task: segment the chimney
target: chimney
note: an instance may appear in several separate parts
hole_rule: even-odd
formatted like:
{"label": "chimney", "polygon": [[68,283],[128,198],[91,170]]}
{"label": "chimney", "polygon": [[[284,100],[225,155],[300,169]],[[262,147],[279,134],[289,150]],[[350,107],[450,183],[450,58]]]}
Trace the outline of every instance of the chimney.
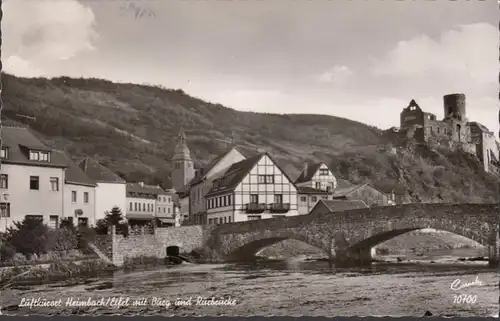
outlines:
{"label": "chimney", "polygon": [[307,177],[308,167],[308,162],[304,162],[303,169],[304,178],[305,177]]}
{"label": "chimney", "polygon": [[144,187],[144,182],[139,182],[138,184],[142,187]]}

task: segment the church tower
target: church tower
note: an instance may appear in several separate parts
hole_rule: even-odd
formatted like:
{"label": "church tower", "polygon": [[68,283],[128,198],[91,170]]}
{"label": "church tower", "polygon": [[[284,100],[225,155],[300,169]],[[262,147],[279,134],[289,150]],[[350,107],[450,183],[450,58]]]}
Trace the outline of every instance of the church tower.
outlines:
{"label": "church tower", "polygon": [[190,181],[194,178],[195,174],[194,166],[193,161],[190,155],[190,151],[188,147],[187,148],[186,136],[183,130],[181,129],[178,135],[178,139],[174,154],[172,161],[173,168],[171,178],[172,176],[172,186],[175,190],[179,191]]}

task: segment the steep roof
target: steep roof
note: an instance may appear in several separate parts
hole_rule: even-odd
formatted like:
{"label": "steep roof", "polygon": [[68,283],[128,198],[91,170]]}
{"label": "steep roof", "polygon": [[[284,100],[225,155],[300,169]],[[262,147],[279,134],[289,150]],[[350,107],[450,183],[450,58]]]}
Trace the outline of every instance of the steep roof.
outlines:
{"label": "steep roof", "polygon": [[[322,202],[330,211],[331,212],[338,212],[352,210],[369,208],[369,207],[364,201],[360,200],[351,200],[347,201],[339,200],[326,200],[322,199],[317,203]],[[317,205],[316,203],[315,208]]]}
{"label": "steep roof", "polygon": [[65,173],[65,183],[70,184],[77,185],[92,186],[96,186],[96,183],[72,160],[70,158],[67,154],[62,151],[57,150],[53,152],[59,154],[61,158],[65,159],[68,166]]}
{"label": "steep roof", "polygon": [[[44,144],[33,134],[31,130],[25,127],[10,127],[4,126],[1,131],[2,147],[8,147],[8,154],[6,159],[2,159],[2,163],[11,164],[15,164],[32,166],[55,167],[65,168],[67,165],[65,157],[58,153],[52,153],[52,149],[48,147]],[[51,152],[50,162],[42,161],[29,160],[29,150],[34,150],[46,152]]]}
{"label": "steep roof", "polygon": [[337,178],[337,188],[346,188],[352,186],[356,185],[347,180],[339,178]]}
{"label": "steep roof", "polygon": [[308,182],[312,180],[313,177],[319,169],[323,163],[322,162],[316,163],[311,162],[307,162],[307,173],[303,170],[295,182],[296,183]]}
{"label": "steep roof", "polygon": [[228,192],[234,190],[238,185],[246,176],[250,171],[260,160],[265,154],[266,153],[259,154],[233,164],[229,167],[221,177],[215,181],[220,181],[223,183],[220,185],[214,184],[214,187],[208,192],[206,196],[211,196],[216,194]]}
{"label": "steep roof", "polygon": [[[264,152],[250,157],[237,163],[235,163],[226,170],[223,175],[214,182],[214,187],[207,193],[206,197],[214,196],[220,194],[222,194],[233,191],[238,185],[248,174],[261,159],[262,157],[267,156],[278,168],[289,181],[293,184],[293,182],[288,175],[280,166],[268,153]],[[215,182],[222,182],[220,186]]]}
{"label": "steep roof", "polygon": [[328,195],[326,194],[331,194],[331,192],[329,192],[322,190],[306,186],[298,186],[297,189],[298,194],[323,194]]}
{"label": "steep roof", "polygon": [[142,184],[140,183],[127,183],[126,188],[127,197],[135,197],[148,196],[152,196],[156,197],[161,194],[166,194],[166,190],[165,192],[160,186]]}
{"label": "steep roof", "polygon": [[334,197],[343,197],[348,195],[355,191],[363,186],[368,185],[366,184],[358,184],[356,185],[352,185],[339,188],[338,186],[334,191],[333,196]]}
{"label": "steep roof", "polygon": [[104,166],[100,164],[95,160],[91,158],[87,157],[77,163],[80,168],[92,179],[97,182],[106,183],[119,183],[123,184],[126,183],[125,180]]}
{"label": "steep roof", "polygon": [[231,147],[223,153],[216,157],[211,161],[204,167],[199,170],[199,175],[194,177],[187,185],[191,186],[195,185],[201,182],[205,179],[207,174],[227,155],[234,149],[235,150],[241,153],[237,148],[233,147]]}

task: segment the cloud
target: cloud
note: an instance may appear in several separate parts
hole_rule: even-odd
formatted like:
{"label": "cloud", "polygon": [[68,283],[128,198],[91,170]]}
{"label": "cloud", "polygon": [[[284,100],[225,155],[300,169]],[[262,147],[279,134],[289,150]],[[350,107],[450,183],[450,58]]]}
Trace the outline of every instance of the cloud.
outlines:
{"label": "cloud", "polygon": [[38,67],[56,63],[62,60],[70,59],[80,53],[95,49],[92,42],[98,37],[94,29],[95,21],[95,16],[92,10],[75,0],[39,0],[35,1],[29,0],[12,0],[4,3],[3,7],[4,15],[2,20],[4,57],[10,61],[7,71],[15,74],[22,73],[26,76],[40,76],[35,72],[40,71]]}
{"label": "cloud", "polygon": [[333,83],[338,85],[342,84],[354,75],[354,73],[352,70],[345,66],[336,66],[319,75],[318,79],[320,82],[327,83]]}
{"label": "cloud", "polygon": [[29,61],[27,61],[17,56],[12,55],[7,58],[7,59],[3,61],[4,68],[7,72],[11,72],[17,76],[21,77],[25,77],[44,76],[44,71],[38,68],[32,66]]}
{"label": "cloud", "polygon": [[448,87],[452,86],[469,87],[477,89],[482,86],[487,85],[497,84],[499,67],[498,52],[498,27],[485,23],[461,25],[456,29],[443,32],[437,41],[426,35],[420,35],[405,41],[401,41],[382,59],[372,59],[371,72],[376,76],[411,77],[421,80],[446,83]]}

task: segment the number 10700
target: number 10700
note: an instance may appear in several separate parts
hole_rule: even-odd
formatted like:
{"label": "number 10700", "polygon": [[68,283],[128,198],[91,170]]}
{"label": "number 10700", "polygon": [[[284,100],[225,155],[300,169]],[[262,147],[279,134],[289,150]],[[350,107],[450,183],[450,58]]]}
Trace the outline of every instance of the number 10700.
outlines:
{"label": "number 10700", "polygon": [[473,295],[461,294],[459,295],[453,295],[453,303],[456,304],[472,304],[476,303],[477,299],[477,295]]}

